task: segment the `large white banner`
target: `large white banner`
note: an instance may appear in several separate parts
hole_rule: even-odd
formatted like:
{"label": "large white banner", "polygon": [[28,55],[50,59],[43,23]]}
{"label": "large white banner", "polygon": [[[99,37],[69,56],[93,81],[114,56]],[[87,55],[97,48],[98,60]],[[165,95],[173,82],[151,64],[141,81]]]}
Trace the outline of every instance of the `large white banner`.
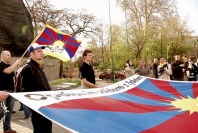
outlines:
{"label": "large white banner", "polygon": [[[136,75],[127,79],[103,88],[91,89],[85,89],[73,90],[36,92],[20,93],[11,93],[11,95],[29,107],[56,123],[73,132],[93,133],[126,133],[149,132],[170,132],[179,132],[194,133],[198,131],[198,122],[197,124],[198,116],[197,114],[198,110],[198,88],[197,90],[198,84],[195,82],[177,82],[153,79]],[[187,104],[190,106],[183,106]]]}

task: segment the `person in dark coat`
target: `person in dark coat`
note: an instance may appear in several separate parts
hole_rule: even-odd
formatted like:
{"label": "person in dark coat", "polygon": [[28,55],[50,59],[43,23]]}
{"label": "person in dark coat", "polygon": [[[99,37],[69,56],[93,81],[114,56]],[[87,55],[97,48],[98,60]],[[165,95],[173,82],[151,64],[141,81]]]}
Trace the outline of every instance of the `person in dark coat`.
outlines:
{"label": "person in dark coat", "polygon": [[[44,53],[43,55],[43,50],[45,47],[46,46],[39,45],[36,43],[32,43],[28,51],[30,55],[30,59],[27,63],[27,65],[23,68],[21,73],[23,78],[22,81],[22,91],[25,92],[46,91],[50,91],[51,89],[46,76],[43,70],[43,59]],[[31,109],[32,119],[31,119],[33,127],[33,132],[36,133],[51,133],[52,131],[52,122],[46,118],[35,111]]]}

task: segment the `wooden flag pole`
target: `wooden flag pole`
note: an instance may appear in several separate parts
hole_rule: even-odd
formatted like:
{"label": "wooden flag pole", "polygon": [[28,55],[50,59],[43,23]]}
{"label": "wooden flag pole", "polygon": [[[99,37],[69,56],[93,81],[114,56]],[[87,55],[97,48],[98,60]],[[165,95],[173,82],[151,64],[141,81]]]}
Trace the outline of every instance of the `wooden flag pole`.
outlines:
{"label": "wooden flag pole", "polygon": [[28,47],[20,58],[21,59],[24,57],[32,43],[28,46]]}

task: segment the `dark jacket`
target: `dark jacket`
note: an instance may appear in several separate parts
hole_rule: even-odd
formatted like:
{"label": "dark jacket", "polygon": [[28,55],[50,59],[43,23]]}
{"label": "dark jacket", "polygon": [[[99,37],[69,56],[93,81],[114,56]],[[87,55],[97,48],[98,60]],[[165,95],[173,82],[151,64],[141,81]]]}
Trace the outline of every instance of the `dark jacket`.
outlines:
{"label": "dark jacket", "polygon": [[198,68],[197,67],[195,64],[192,64],[192,68],[189,68],[187,65],[187,70],[185,71],[189,71],[189,76],[187,77],[189,81],[196,81],[197,77],[196,77],[198,72],[197,71]]}
{"label": "dark jacket", "polygon": [[21,73],[23,78],[22,81],[22,90],[23,92],[40,91],[47,91],[51,90],[51,88],[49,84],[45,74],[43,70],[41,69],[40,68],[38,63],[31,59],[30,58],[30,62],[28,62],[26,66],[23,68]]}
{"label": "dark jacket", "polygon": [[153,68],[153,73],[156,79],[157,77],[158,79],[158,73],[157,69],[158,65],[157,63],[153,63],[152,70]]}
{"label": "dark jacket", "polygon": [[7,74],[3,72],[4,70],[5,69],[11,66],[10,64],[5,64],[2,60],[0,63],[0,90],[7,90],[14,91],[14,82],[13,78],[14,76],[14,72],[13,72],[9,74]]}
{"label": "dark jacket", "polygon": [[182,68],[185,68],[180,66],[180,65],[184,63],[181,61],[174,60],[176,61],[174,61],[173,61],[171,65],[172,71],[172,76],[175,78],[183,78],[184,74]]}

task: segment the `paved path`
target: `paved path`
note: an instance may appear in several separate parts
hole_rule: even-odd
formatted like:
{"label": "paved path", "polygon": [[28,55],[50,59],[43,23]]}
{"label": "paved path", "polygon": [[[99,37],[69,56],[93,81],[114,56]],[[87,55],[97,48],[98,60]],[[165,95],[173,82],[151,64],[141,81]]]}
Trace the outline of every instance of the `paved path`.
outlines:
{"label": "paved path", "polygon": [[[33,132],[32,127],[31,119],[30,118],[28,119],[24,119],[24,113],[23,111],[19,111],[20,105],[21,104],[17,101],[15,102],[15,106],[14,110],[17,112],[12,115],[12,120],[11,125],[12,129],[16,130],[17,132],[18,133],[31,133]],[[71,132],[58,125],[54,123],[53,124],[53,133],[71,133]],[[110,85],[112,83],[108,83],[105,81],[98,80],[97,83],[99,85],[103,87],[106,86]],[[0,133],[3,133],[2,123],[0,123]],[[71,87],[67,85],[69,89],[79,89],[80,87],[71,88]],[[63,84],[62,87],[64,87]]]}

